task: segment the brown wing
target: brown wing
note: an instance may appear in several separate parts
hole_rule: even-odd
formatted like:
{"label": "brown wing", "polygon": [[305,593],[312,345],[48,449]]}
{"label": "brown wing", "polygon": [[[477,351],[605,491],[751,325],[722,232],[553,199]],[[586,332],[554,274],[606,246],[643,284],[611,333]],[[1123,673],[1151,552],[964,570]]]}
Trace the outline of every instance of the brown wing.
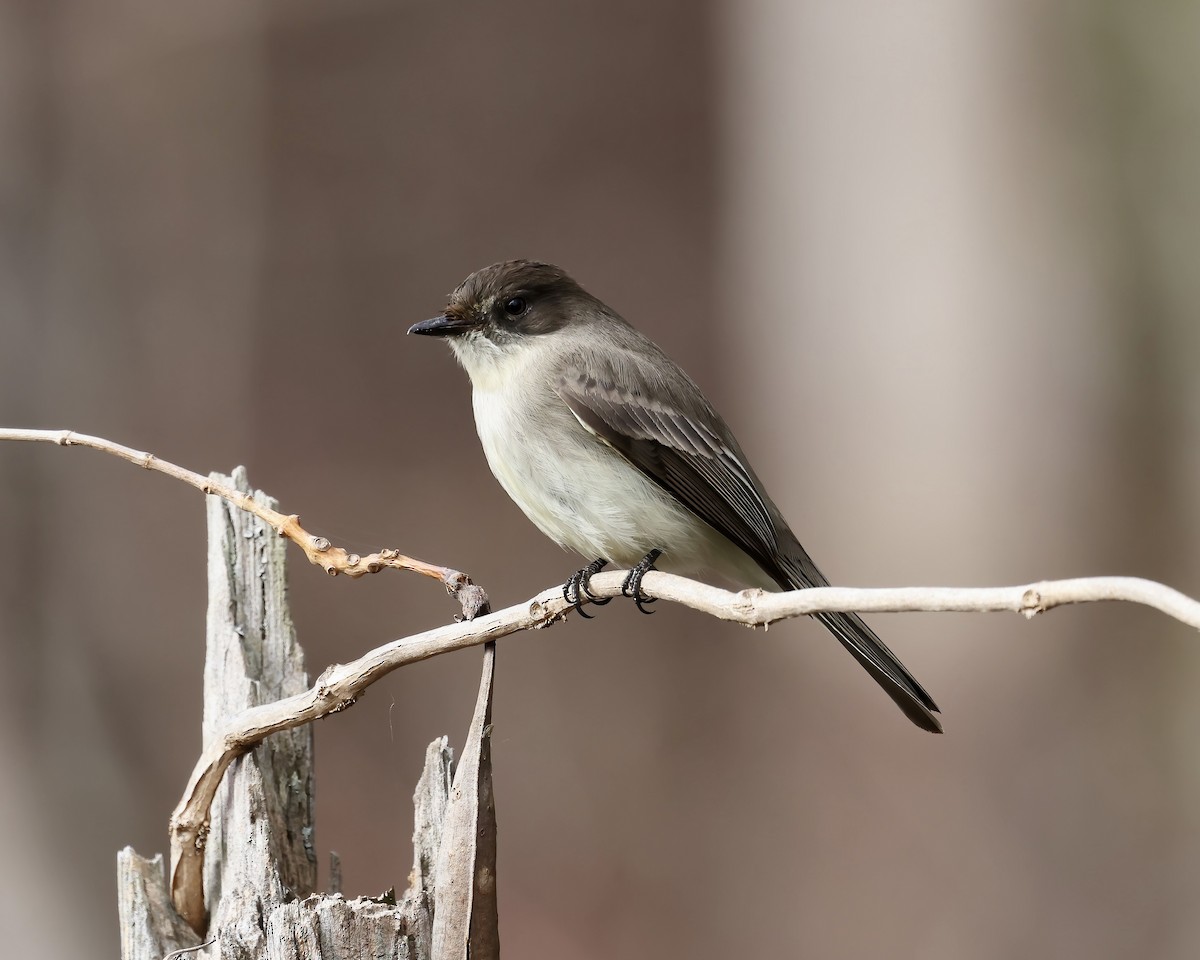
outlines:
{"label": "brown wing", "polygon": [[556,391],[581,423],[702,519],[748,553],[778,582],[783,574],[776,560],[779,546],[778,515],[722,423],[701,398],[702,417],[690,416],[659,401],[651,401],[623,385],[590,376],[575,368],[569,368],[558,380]]}

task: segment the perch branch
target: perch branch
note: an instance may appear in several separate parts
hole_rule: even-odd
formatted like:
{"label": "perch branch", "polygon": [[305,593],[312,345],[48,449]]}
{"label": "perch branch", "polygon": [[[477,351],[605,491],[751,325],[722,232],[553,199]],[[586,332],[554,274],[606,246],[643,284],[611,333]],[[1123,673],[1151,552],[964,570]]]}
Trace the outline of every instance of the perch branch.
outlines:
{"label": "perch branch", "polygon": [[449,593],[460,602],[464,618],[468,620],[489,610],[487,594],[462,572],[407,556],[388,548],[362,557],[331,543],[327,538],[311,534],[302,527],[298,515],[285,515],[256,502],[252,497],[224,484],[144,452],[105,439],[63,430],[43,430],[0,428],[0,440],[43,442],[64,446],[81,446],[107,453],[144,468],[162,473],[184,482],[206,494],[219,496],[259,518],[282,536],[299,546],[310,561],[332,576],[342,573],[353,579],[386,569],[408,570],[441,581]]}
{"label": "perch branch", "polygon": [[[208,829],[209,809],[220,781],[231,762],[268,736],[349,708],[370,684],[403,665],[526,630],[546,627],[565,617],[570,607],[558,586],[526,602],[489,615],[486,595],[462,573],[385,550],[362,558],[305,531],[296,516],[277,513],[237,490],[149,454],[104,439],[65,431],[0,428],[0,440],[43,442],[96,449],[178,479],[206,493],[219,496],[254,515],[302,548],[309,560],[331,574],[344,573],[354,578],[388,568],[410,570],[439,580],[460,600],[466,620],[381,645],[351,664],[329,666],[309,691],[248,709],[231,718],[204,749],[171,820],[172,864],[171,888],[176,908],[184,916],[203,916],[203,902],[180,903],[180,897],[202,897],[202,856],[182,857],[181,850],[203,852]],[[646,576],[642,587],[649,595],[681,604],[720,619],[756,626],[819,612],[1010,611],[1030,617],[1060,605],[1107,600],[1132,602],[1150,606],[1196,629],[1200,629],[1200,603],[1158,582],[1126,577],[1083,578],[995,588],[906,588],[864,589],[829,587],[774,594],[755,589],[734,593],[654,570]],[[620,595],[624,573],[615,570],[590,579],[591,594],[598,599]]]}
{"label": "perch branch", "polygon": [[[562,587],[554,587],[528,601],[470,621],[447,625],[384,644],[351,663],[329,666],[310,689],[296,696],[250,708],[230,719],[203,751],[171,820],[172,863],[177,865],[172,880],[172,895],[201,888],[195,877],[180,877],[179,870],[199,871],[201,859],[179,857],[181,849],[203,849],[210,804],[227,766],[267,736],[349,708],[369,685],[401,666],[526,630],[544,628],[565,617],[571,605],[564,600]],[[654,570],[643,581],[643,589],[651,596],[673,601],[724,620],[755,626],[819,612],[853,611],[862,612],[1017,612],[1029,618],[1060,605],[1107,600],[1135,602],[1149,606],[1200,630],[1200,603],[1162,584],[1138,578],[1104,577],[1040,582],[1023,586],[988,588],[898,588],[870,589],[831,587],[772,594],[755,588],[735,593]],[[612,571],[595,575],[590,582],[591,593],[599,598],[620,596],[624,572]],[[177,899],[176,909],[188,916]]]}

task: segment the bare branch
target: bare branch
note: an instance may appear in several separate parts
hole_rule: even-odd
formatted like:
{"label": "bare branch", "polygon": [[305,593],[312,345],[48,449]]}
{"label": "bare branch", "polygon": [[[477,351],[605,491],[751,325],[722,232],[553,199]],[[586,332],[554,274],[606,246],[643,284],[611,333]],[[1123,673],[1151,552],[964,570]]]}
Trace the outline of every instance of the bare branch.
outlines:
{"label": "bare branch", "polygon": [[[441,580],[461,601],[466,620],[384,644],[350,664],[330,666],[310,690],[275,702],[247,708],[226,722],[208,741],[171,820],[172,863],[179,864],[182,853],[191,851],[192,869],[203,852],[212,800],[229,764],[271,734],[288,730],[350,707],[367,687],[400,666],[530,629],[541,629],[565,617],[571,607],[557,586],[521,604],[488,615],[487,598],[464,574],[385,550],[366,557],[351,554],[302,529],[298,517],[280,514],[233,488],[142,452],[99,438],[63,431],[0,429],[0,440],[47,442],[67,446],[87,446],[179,479],[206,493],[219,496],[254,515],[302,548],[309,560],[332,574],[342,572],[353,578],[387,568],[411,570]],[[903,588],[865,589],[829,587],[774,594],[755,589],[735,593],[653,570],[644,579],[643,590],[653,597],[670,600],[724,620],[755,626],[821,612],[974,612],[1013,611],[1030,618],[1055,606],[1104,600],[1133,602],[1149,606],[1200,630],[1200,603],[1162,584],[1138,578],[1106,577],[1048,581],[1020,586],[988,588]],[[601,599],[620,595],[624,572],[612,571],[594,576],[589,583],[592,596]],[[172,875],[172,896],[179,908],[180,876]]]}
{"label": "bare branch", "polygon": [[[871,588],[827,587],[780,593],[752,590],[733,593],[678,577],[657,573],[644,582],[651,595],[674,601],[722,619],[753,625],[765,625],[778,620],[821,612],[1016,612],[1030,618],[1057,606],[1098,601],[1125,601],[1149,606],[1196,629],[1200,629],[1200,602],[1162,584],[1137,577],[1095,577],[1048,581],[1013,587],[957,588],[939,587]],[[612,575],[592,579],[593,592]]]}
{"label": "bare branch", "polygon": [[[560,587],[551,588],[528,601],[468,622],[451,624],[388,643],[345,665],[330,665],[308,692],[249,709],[230,719],[204,750],[171,820],[172,862],[177,862],[179,850],[202,848],[210,803],[228,765],[267,736],[349,708],[369,685],[401,666],[526,630],[544,628],[565,617],[570,608]],[[1058,605],[1107,600],[1127,601],[1147,605],[1200,630],[1200,603],[1162,584],[1138,578],[1110,577],[1049,581],[1021,586],[990,588],[895,588],[873,589],[830,587],[771,594],[756,588],[735,593],[654,570],[643,580],[643,590],[653,597],[670,600],[721,619],[756,626],[819,612],[851,611],[864,612],[1017,612],[1029,618]],[[591,593],[599,598],[619,596],[625,572],[612,571],[594,576],[590,582]]]}
{"label": "bare branch", "polygon": [[0,428],[0,440],[42,442],[65,446],[81,446],[107,453],[144,468],[162,473],[184,482],[207,494],[219,496],[259,518],[281,536],[290,540],[302,549],[310,562],[320,567],[333,577],[341,573],[353,579],[386,569],[408,570],[441,581],[449,593],[461,603],[463,617],[468,620],[488,611],[490,607],[486,593],[464,573],[401,554],[398,550],[385,548],[364,557],[333,545],[327,538],[311,534],[301,527],[299,515],[285,515],[256,502],[249,496],[225,484],[144,452],[105,439],[63,430],[44,430]]}

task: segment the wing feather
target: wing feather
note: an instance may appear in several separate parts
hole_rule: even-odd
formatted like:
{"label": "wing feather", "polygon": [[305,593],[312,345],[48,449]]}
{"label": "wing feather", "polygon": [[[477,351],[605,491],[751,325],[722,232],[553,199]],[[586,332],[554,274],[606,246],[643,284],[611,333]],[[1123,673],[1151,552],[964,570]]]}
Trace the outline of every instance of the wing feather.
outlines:
{"label": "wing feather", "polygon": [[779,544],[774,513],[756,479],[727,436],[728,430],[714,415],[712,424],[621,386],[611,380],[587,375],[572,366],[559,378],[556,388],[559,396],[582,423],[711,526],[750,554],[775,578],[781,573],[774,558]]}

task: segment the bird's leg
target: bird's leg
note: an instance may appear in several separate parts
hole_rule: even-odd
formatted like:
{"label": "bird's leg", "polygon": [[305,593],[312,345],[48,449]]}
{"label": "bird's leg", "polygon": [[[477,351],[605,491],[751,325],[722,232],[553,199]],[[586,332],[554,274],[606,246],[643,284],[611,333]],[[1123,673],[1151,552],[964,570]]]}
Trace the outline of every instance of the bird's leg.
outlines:
{"label": "bird's leg", "polygon": [[645,614],[650,614],[654,612],[646,609],[644,605],[655,602],[655,598],[646,597],[641,588],[642,579],[647,572],[656,569],[653,564],[662,554],[662,549],[653,549],[642,558],[630,571],[623,583],[621,592],[625,596],[633,598],[639,611]]}
{"label": "bird's leg", "polygon": [[589,585],[590,578],[601,570],[609,562],[603,558],[598,558],[572,574],[563,587],[563,595],[565,600],[573,606],[575,610],[581,617],[588,619],[594,618],[582,609],[582,601],[585,597],[591,602],[597,605],[607,604],[613,598],[598,598],[590,592]]}

